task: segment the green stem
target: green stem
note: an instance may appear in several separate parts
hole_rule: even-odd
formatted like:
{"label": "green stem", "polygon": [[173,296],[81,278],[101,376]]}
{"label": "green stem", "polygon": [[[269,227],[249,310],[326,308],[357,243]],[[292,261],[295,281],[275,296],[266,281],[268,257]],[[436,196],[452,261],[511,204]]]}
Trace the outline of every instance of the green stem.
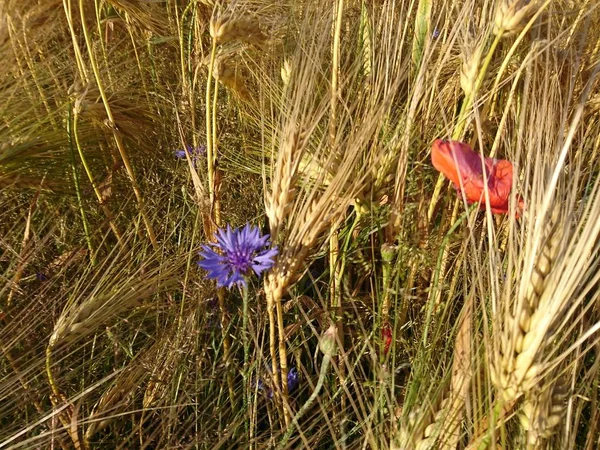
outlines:
{"label": "green stem", "polygon": [[423,344],[427,346],[429,326],[431,322],[431,318],[436,302],[437,294],[439,287],[439,279],[441,270],[442,262],[446,247],[450,238],[454,232],[469,214],[476,209],[480,205],[476,203],[472,206],[456,220],[443,238],[438,255],[436,267],[434,275],[433,284],[431,287],[432,294],[429,301],[423,336]]}
{"label": "green stem", "polygon": [[75,164],[75,159],[74,148],[72,138],[72,131],[71,127],[72,119],[72,108],[70,103],[68,109],[67,131],[68,141],[71,157],[71,165],[77,198],[78,205],[82,220],[86,241],[90,254],[90,259],[93,266],[96,266],[96,261],[95,252],[93,247],[88,223],[83,205],[79,180]]}
{"label": "green stem", "polygon": [[314,390],[310,397],[292,419],[292,422],[284,435],[277,449],[284,449],[296,428],[299,428],[299,420],[308,410],[316,400],[321,390],[328,372],[329,367],[331,360],[331,356],[327,355],[324,355],[318,380]]}
{"label": "green stem", "polygon": [[[244,393],[243,397],[244,405],[244,411],[249,411],[251,400],[251,388],[249,385],[249,331],[248,327],[249,317],[248,313],[249,308],[248,301],[248,285],[243,285],[239,287],[243,302],[243,309],[242,313],[243,325],[242,333],[244,353],[244,361],[242,374],[244,382]],[[249,437],[249,424],[246,419],[245,424],[246,432]]]}

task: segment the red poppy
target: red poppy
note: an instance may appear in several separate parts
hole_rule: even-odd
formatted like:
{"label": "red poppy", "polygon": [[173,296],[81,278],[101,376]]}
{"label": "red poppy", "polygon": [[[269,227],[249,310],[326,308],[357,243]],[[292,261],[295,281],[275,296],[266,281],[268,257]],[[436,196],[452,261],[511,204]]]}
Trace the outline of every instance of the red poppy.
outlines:
{"label": "red poppy", "polygon": [[[487,186],[490,204],[490,210],[494,213],[507,213],[509,209],[509,202],[513,176],[513,166],[510,161],[500,159],[483,157],[483,165],[481,155],[472,150],[468,144],[461,142],[436,139],[432,146],[432,162],[435,168],[451,180],[458,191],[463,190],[468,203],[481,203],[481,209],[485,209],[484,178],[484,169],[487,180]],[[523,208],[523,200],[519,197],[518,202],[520,208]]]}
{"label": "red poppy", "polygon": [[384,354],[388,353],[391,346],[392,340],[392,332],[391,327],[389,323],[385,323],[382,328],[382,335],[384,346]]}

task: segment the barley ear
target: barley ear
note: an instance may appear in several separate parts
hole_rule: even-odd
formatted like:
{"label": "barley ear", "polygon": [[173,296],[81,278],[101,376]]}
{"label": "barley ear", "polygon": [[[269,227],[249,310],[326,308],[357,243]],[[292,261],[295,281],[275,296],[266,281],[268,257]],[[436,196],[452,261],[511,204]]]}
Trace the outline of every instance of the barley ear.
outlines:
{"label": "barley ear", "polygon": [[532,450],[540,447],[545,440],[549,440],[557,431],[566,413],[566,404],[567,392],[566,385],[560,380],[552,386],[546,386],[541,390],[535,389],[527,393],[523,402],[519,416],[519,422],[523,430],[525,430],[527,436],[526,441],[527,449]]}
{"label": "barley ear", "polygon": [[478,44],[470,48],[463,49],[462,54],[463,63],[461,67],[460,79],[460,83],[466,97],[470,97],[475,89],[480,67],[484,48],[483,45]]}
{"label": "barley ear", "polygon": [[216,61],[215,67],[213,73],[213,77],[230,90],[236,93],[244,100],[247,100],[251,97],[247,88],[248,83],[247,79],[243,73],[240,65],[231,60],[220,57]]}
{"label": "barley ear", "polygon": [[258,46],[262,44],[267,38],[262,32],[257,18],[253,17],[245,18],[235,17],[230,13],[224,13],[212,18],[210,24],[210,34],[217,44],[222,44],[237,41],[246,43]]}
{"label": "barley ear", "polygon": [[502,0],[500,3],[496,12],[494,27],[493,32],[497,35],[504,33],[509,33],[517,30],[521,28],[524,22],[529,16],[533,14],[538,7],[539,0]]}
{"label": "barley ear", "polygon": [[536,258],[531,274],[525,285],[521,287],[514,313],[507,312],[508,316],[501,337],[501,359],[499,366],[492,369],[492,380],[501,392],[506,402],[513,401],[533,387],[541,370],[541,358],[543,342],[539,333],[546,333],[547,327],[541,325],[541,318],[547,320],[550,299],[546,296],[542,297],[546,288],[548,277],[559,254],[560,245],[563,231],[559,223],[559,215],[556,211],[547,224],[545,236],[541,250]]}

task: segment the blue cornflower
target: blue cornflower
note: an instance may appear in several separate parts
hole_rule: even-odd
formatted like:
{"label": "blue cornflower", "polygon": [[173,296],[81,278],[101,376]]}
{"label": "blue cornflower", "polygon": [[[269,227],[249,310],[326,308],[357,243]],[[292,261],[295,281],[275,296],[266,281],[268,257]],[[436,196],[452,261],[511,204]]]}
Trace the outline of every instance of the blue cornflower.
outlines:
{"label": "blue cornflower", "polygon": [[36,272],[36,277],[40,282],[44,282],[48,280],[48,277],[45,273],[41,272]]}
{"label": "blue cornflower", "polygon": [[202,156],[206,154],[206,145],[201,145],[195,148],[188,144],[186,145],[184,150],[177,150],[174,152],[176,159],[182,159],[186,158],[186,153],[189,153],[193,160],[195,160]]}
{"label": "blue cornflower", "polygon": [[203,259],[198,263],[200,267],[208,271],[208,278],[217,279],[217,287],[226,287],[231,288],[235,283],[239,286],[247,286],[246,277],[251,270],[259,276],[274,265],[274,259],[278,252],[277,247],[264,249],[269,245],[269,234],[261,236],[258,227],[253,227],[248,224],[242,229],[233,229],[228,225],[226,230],[218,229],[216,236],[217,243],[211,243],[212,248],[207,245],[203,245],[200,255]]}
{"label": "blue cornflower", "polygon": [[292,392],[299,384],[299,374],[296,368],[292,367],[288,372],[287,380],[288,388],[288,392]]}
{"label": "blue cornflower", "polygon": [[[288,393],[293,392],[298,386],[300,381],[299,377],[299,373],[295,367],[291,367],[288,372],[287,381]],[[258,379],[257,386],[258,391],[262,391],[265,392],[268,398],[271,399],[273,398],[273,391],[270,387],[266,387],[262,379]]]}

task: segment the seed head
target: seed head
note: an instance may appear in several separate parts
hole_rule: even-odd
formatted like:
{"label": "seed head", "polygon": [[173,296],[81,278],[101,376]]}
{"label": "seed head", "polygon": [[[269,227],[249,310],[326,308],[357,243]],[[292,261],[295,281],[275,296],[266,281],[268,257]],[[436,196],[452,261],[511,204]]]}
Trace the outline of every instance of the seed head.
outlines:
{"label": "seed head", "polygon": [[502,32],[505,33],[509,33],[520,29],[525,19],[533,13],[538,4],[538,0],[502,0],[496,13],[494,29],[493,31],[496,35]]}
{"label": "seed head", "polygon": [[337,352],[337,344],[336,340],[337,336],[337,328],[333,323],[323,335],[320,339],[319,346],[324,355],[331,357],[335,356]]}

